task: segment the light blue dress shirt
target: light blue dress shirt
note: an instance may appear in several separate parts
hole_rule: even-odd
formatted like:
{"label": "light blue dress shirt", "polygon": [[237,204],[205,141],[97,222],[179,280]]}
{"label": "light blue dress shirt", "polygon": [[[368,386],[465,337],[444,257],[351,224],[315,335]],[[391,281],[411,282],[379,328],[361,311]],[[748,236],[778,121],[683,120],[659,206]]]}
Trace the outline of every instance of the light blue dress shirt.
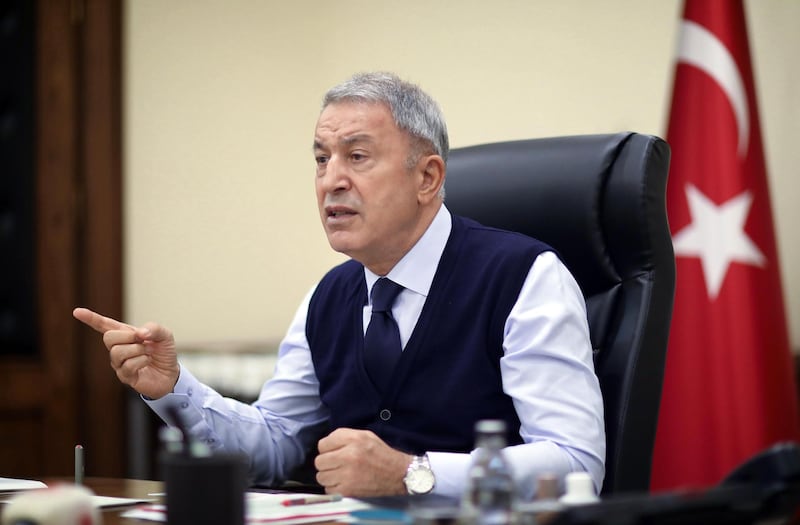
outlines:
{"label": "light blue dress shirt", "polygon": [[[520,434],[524,443],[506,448],[505,453],[513,466],[515,479],[524,497],[531,498],[540,474],[553,474],[562,480],[568,472],[585,470],[590,474],[599,493],[604,475],[605,441],[602,398],[594,369],[584,299],[572,275],[552,252],[545,252],[536,258],[505,324],[503,354],[500,363],[504,391],[512,398],[521,423]],[[184,367],[172,394],[146,402],[163,419],[169,423],[167,405],[177,407],[195,439],[204,440],[213,450],[244,451],[250,456],[251,473],[260,484],[283,480],[304,458],[305,450],[315,449],[322,429],[326,428],[328,412],[319,399],[319,387],[305,334],[305,321],[312,290],[305,296],[280,346],[274,376],[265,383],[257,401],[250,405],[226,398],[200,382]],[[391,309],[398,323],[403,347],[407,343],[421,312],[451,229],[451,215],[443,204],[426,233],[387,275],[405,288]],[[471,454],[428,451],[436,482],[434,493],[458,497],[463,493]],[[379,277],[365,269],[368,292]],[[370,304],[364,308],[364,331],[370,319]]]}

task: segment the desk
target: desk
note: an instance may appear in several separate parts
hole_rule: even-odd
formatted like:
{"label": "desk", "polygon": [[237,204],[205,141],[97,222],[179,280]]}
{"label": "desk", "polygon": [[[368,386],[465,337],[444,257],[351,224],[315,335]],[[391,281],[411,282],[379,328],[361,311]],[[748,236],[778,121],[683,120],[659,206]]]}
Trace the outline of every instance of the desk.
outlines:
{"label": "desk", "polygon": [[[710,523],[719,524],[761,523],[768,524],[800,525],[800,488],[780,498],[772,498],[772,504],[780,507],[778,499],[785,499],[787,509],[794,508],[796,513],[785,510],[777,515],[758,520],[750,514],[756,509],[747,503],[748,498],[738,498],[743,501],[744,509],[730,508],[730,495],[718,494],[721,504],[715,504],[716,499],[712,493],[698,494],[693,497],[679,494],[666,494],[648,497],[644,496],[616,497],[604,502],[600,508],[593,506],[578,507],[564,514],[561,520],[556,519],[553,523],[577,523],[581,524],[612,523],[673,523],[706,525]],[[164,498],[148,496],[148,494],[163,492],[163,482],[115,478],[90,478],[85,479],[85,485],[98,495],[139,499],[155,499],[162,503]],[[121,518],[120,514],[131,507],[121,507],[102,511],[104,525],[152,524],[153,522]],[[403,498],[378,498],[371,503],[388,508],[404,508],[410,500]],[[452,501],[434,498],[427,499],[427,506],[435,507],[452,505]],[[68,478],[42,480],[51,486],[57,483],[71,482]],[[424,498],[414,497],[416,501],[422,502]],[[4,506],[0,503],[0,518]],[[633,517],[638,516],[643,519],[637,520]],[[644,507],[648,508],[648,512],[643,512]]]}
{"label": "desk", "polygon": [[[98,496],[120,497],[124,498],[152,500],[157,503],[163,503],[165,498],[158,496],[148,496],[148,494],[160,494],[164,492],[164,484],[160,481],[156,481],[116,478],[107,478],[89,477],[84,480],[84,486],[90,489]],[[114,507],[101,510],[104,525],[115,525],[151,524],[155,522],[135,519],[122,518],[121,514],[133,506]],[[299,484],[287,484],[276,491],[283,493],[302,492],[320,492],[313,487]],[[50,487],[61,484],[74,482],[71,478],[42,478],[41,480]],[[261,488],[251,488],[247,491],[262,492],[276,492],[275,489]],[[4,505],[0,504],[0,517],[1,519]]]}
{"label": "desk", "polygon": [[[114,478],[90,478],[85,479],[84,485],[98,495],[105,496],[132,498],[144,498],[153,499],[147,494],[163,492],[163,482]],[[121,518],[120,514],[130,507],[118,507],[120,508],[105,509],[101,511],[104,525],[126,525],[138,523],[153,523]],[[73,481],[66,478],[58,478],[54,479],[42,479],[49,486]],[[2,516],[2,509],[5,505],[0,505],[0,516]],[[154,498],[162,502],[164,498]]]}

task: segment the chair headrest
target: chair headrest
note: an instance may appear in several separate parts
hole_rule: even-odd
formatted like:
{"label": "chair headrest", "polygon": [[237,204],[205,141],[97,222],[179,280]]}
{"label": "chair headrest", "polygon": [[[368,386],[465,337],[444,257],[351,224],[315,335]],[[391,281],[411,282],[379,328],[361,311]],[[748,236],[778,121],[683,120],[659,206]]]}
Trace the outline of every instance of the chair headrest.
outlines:
{"label": "chair headrest", "polygon": [[[663,214],[663,193],[650,195],[642,183],[641,169],[649,169],[647,163],[668,162],[669,152],[665,143],[658,138],[631,133],[619,133],[524,140],[480,145],[452,150],[449,158],[446,183],[446,204],[453,213],[470,217],[486,225],[524,233],[549,244],[556,250],[575,276],[587,297],[610,288],[652,256],[649,238],[638,233],[636,227],[649,219],[646,198],[661,199],[660,208]],[[618,251],[631,261],[614,258]]]}

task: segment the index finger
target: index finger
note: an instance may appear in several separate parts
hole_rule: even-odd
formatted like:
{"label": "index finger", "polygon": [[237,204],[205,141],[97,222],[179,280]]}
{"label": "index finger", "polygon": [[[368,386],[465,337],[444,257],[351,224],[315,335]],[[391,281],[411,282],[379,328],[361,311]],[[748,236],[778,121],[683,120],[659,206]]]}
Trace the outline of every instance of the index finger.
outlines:
{"label": "index finger", "polygon": [[103,316],[91,310],[84,308],[75,308],[73,311],[73,316],[80,321],[102,334],[110,330],[128,330],[135,331],[134,327],[116,320],[112,318]]}

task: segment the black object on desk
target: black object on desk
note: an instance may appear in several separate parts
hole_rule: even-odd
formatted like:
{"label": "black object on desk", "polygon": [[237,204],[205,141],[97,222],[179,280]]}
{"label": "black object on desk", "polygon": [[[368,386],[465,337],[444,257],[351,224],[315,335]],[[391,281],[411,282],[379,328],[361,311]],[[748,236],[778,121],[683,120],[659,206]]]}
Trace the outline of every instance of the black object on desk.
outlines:
{"label": "black object on desk", "polygon": [[164,450],[160,456],[166,494],[167,522],[171,525],[245,525],[245,493],[248,486],[247,459],[242,454],[215,454],[203,443],[193,441],[179,412],[173,407],[169,407],[169,414],[177,428],[178,437],[171,428],[163,432]]}
{"label": "black object on desk", "polygon": [[747,461],[737,468],[719,485],[708,490],[680,491],[654,495],[624,495],[607,498],[600,503],[564,509],[548,525],[691,525],[750,524],[765,520],[790,517],[800,509],[800,446],[796,443],[782,443],[765,450]]}
{"label": "black object on desk", "polygon": [[217,525],[221,524],[244,525],[245,511],[244,495],[247,488],[247,466],[242,457],[235,455],[213,455],[206,457],[196,457],[180,454],[164,454],[161,459],[165,480],[167,515],[168,523],[175,525]]}

